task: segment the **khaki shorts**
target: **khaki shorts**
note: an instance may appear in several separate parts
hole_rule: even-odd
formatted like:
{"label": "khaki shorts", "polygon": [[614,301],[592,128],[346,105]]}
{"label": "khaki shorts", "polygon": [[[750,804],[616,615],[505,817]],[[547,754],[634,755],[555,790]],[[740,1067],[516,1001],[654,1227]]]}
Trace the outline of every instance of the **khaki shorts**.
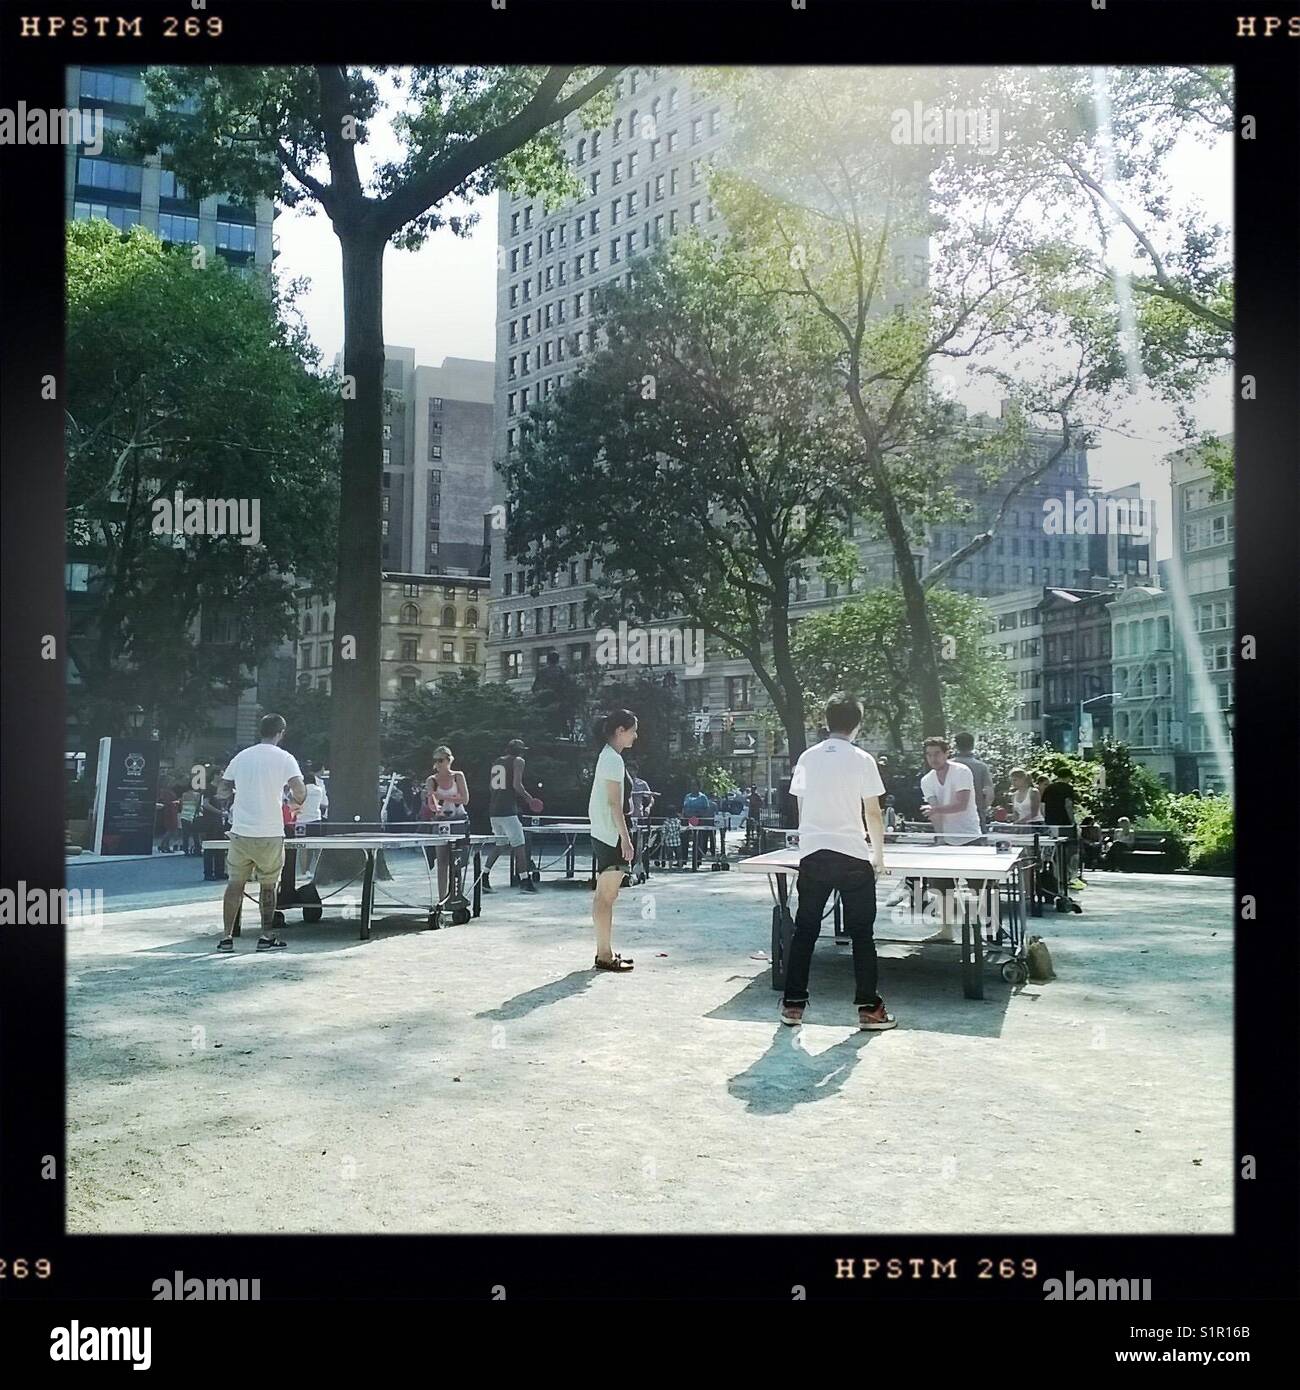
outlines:
{"label": "khaki shorts", "polygon": [[272,837],[260,837],[238,836],[232,834],[228,837],[230,845],[227,863],[229,878],[245,882],[254,877],[263,885],[278,883],[284,862],[285,839],[283,835]]}

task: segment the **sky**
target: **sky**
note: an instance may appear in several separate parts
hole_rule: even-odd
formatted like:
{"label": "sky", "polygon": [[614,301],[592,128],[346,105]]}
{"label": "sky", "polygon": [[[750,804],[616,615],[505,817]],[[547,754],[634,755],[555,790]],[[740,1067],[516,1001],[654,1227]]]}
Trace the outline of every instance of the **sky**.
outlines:
{"label": "sky", "polygon": [[[418,252],[387,249],[384,265],[384,337],[387,344],[413,348],[419,365],[438,365],[448,356],[493,360],[495,353],[496,289],[496,219],[495,196],[469,204],[447,205],[447,214],[477,212],[479,223],[467,236],[458,237],[446,229],[433,233]],[[325,214],[309,215],[304,207],[280,213],[274,225],[280,253],[276,273],[309,282],[298,304],[310,334],[326,363],[332,363],[343,342],[341,267],[338,241]],[[1093,480],[1108,488],[1137,482],[1156,505],[1158,559],[1171,555],[1171,529],[1159,523],[1168,506],[1169,480],[1164,458],[1172,447],[1173,413],[1142,390],[1127,412],[1134,423],[1128,434],[1105,433],[1088,457]],[[1233,215],[1232,140],[1226,136],[1210,148],[1186,139],[1171,152],[1166,165],[1171,202],[1177,207],[1195,199],[1213,221],[1230,227]],[[1215,389],[1205,391],[1195,406],[1200,427],[1224,434],[1232,428],[1231,374],[1225,370]],[[397,158],[398,146],[388,127],[377,121],[370,142],[360,150],[364,172],[367,153],[371,160]],[[956,397],[973,412],[998,413],[997,393],[980,386],[959,386]]]}

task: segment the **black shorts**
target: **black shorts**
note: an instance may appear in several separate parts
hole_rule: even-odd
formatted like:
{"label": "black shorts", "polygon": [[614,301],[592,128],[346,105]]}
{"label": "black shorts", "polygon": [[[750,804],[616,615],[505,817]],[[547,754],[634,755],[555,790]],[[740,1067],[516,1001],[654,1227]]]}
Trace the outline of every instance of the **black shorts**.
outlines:
{"label": "black shorts", "polygon": [[629,867],[623,855],[620,845],[609,845],[593,836],[591,840],[594,865],[597,874],[616,868],[625,868]]}

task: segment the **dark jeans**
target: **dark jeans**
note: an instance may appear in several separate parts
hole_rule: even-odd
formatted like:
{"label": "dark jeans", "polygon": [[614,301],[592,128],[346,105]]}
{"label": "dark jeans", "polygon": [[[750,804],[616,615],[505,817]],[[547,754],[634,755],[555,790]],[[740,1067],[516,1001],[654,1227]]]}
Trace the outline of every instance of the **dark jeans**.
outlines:
{"label": "dark jeans", "polygon": [[798,903],[783,995],[785,1004],[802,1004],[808,1001],[808,979],[814,947],[819,936],[827,902],[834,890],[840,893],[845,929],[852,942],[855,978],[855,1002],[860,1008],[877,1006],[877,955],[873,934],[876,911],[875,876],[870,861],[829,850],[819,850],[801,859],[797,881]]}

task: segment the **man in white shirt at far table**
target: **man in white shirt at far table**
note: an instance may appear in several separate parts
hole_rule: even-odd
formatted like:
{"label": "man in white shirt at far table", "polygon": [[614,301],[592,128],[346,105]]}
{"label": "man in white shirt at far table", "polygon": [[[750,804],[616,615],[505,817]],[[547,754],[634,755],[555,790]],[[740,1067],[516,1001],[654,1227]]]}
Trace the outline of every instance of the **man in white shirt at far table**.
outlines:
{"label": "man in white shirt at far table", "polygon": [[[972,770],[964,764],[950,759],[948,742],[939,736],[924,739],[923,747],[929,770],[921,779],[921,789],[925,804],[920,808],[940,834],[941,843],[963,844],[976,842],[983,838]],[[955,941],[951,915],[944,910],[939,931],[930,940]],[[952,879],[930,879],[933,888],[943,895],[942,902],[946,905],[956,885]]]}
{"label": "man in white shirt at far table", "polygon": [[268,713],[260,722],[261,741],[237,753],[223,772],[222,791],[233,784],[235,795],[231,818],[227,864],[229,878],[223,901],[224,935],[217,947],[220,952],[233,953],[233,935],[246,882],[255,875],[259,884],[259,903],[263,929],[256,948],[258,952],[284,948],[287,944],[272,933],[279,880],[284,864],[285,838],[282,799],[287,784],[293,802],[301,808],[308,796],[297,759],[279,746],[287,727],[282,715]]}
{"label": "man in white shirt at far table", "polygon": [[874,757],[852,743],[864,718],[860,704],[848,696],[835,696],[824,711],[828,737],[802,754],[793,771],[790,792],[799,803],[799,869],[797,880],[798,905],[788,959],[781,1013],[782,1024],[800,1026],[808,1001],[808,982],[812,956],[830,894],[839,891],[845,930],[852,943],[858,1025],[863,1031],[884,1031],[897,1025],[877,991],[877,956],[873,933],[876,913],[876,877],[884,872],[884,834],[880,802],[884,789]]}

